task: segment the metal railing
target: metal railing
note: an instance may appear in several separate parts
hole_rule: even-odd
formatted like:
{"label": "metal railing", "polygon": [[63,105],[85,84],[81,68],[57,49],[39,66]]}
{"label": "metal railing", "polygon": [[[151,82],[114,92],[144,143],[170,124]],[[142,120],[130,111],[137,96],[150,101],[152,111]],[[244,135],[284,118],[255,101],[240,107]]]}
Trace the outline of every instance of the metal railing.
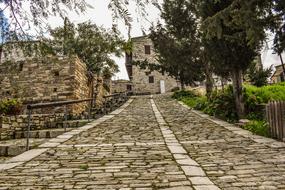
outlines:
{"label": "metal railing", "polygon": [[[26,149],[28,152],[30,145],[30,140],[31,122],[32,110],[36,109],[53,107],[64,106],[64,122],[65,120],[64,126],[64,130],[66,133],[67,127],[67,105],[71,105],[86,102],[90,102],[88,108],[88,121],[90,121],[91,117],[92,102],[97,100],[95,99],[97,98],[92,98],[90,99],[75,100],[65,101],[55,102],[45,103],[31,104],[27,105],[28,115],[28,122],[26,132],[27,139],[26,140]],[[106,110],[106,102],[111,98],[115,98],[129,95],[126,93],[115,93],[117,94],[106,95],[108,96],[103,96],[104,100],[104,109]],[[106,111],[105,112],[106,115]]]}
{"label": "metal railing", "polygon": [[90,121],[91,115],[91,109],[92,101],[96,101],[96,97],[92,99],[73,100],[67,101],[55,102],[45,103],[31,104],[27,105],[28,115],[28,122],[26,134],[27,137],[26,142],[26,149],[28,152],[29,148],[30,131],[31,127],[31,120],[32,110],[35,109],[45,108],[52,107],[64,106],[64,121],[65,119],[64,128],[65,133],[67,129],[67,105],[71,105],[86,102],[90,102],[89,106],[88,107],[88,121]]}

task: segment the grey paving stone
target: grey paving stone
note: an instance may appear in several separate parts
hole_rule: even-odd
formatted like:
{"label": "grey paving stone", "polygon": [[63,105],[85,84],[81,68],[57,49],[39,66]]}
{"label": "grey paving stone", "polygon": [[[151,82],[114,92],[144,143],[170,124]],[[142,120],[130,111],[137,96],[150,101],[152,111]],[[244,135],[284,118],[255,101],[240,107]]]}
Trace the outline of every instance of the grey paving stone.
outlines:
{"label": "grey paving stone", "polygon": [[195,166],[181,166],[183,170],[187,176],[206,176],[205,172],[203,171],[201,167]]}

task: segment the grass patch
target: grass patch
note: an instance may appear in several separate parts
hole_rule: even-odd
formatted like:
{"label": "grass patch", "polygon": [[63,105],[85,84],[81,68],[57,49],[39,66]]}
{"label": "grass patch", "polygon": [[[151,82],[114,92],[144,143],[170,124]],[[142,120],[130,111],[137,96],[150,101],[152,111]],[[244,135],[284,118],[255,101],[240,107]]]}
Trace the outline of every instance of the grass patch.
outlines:
{"label": "grass patch", "polygon": [[270,137],[269,131],[269,127],[267,123],[268,122],[263,121],[253,120],[251,121],[247,124],[241,127],[242,128],[246,130],[250,131],[254,134],[267,137]]}
{"label": "grass patch", "polygon": [[83,170],[86,170],[90,167],[86,164],[82,165],[80,165],[79,168]]}

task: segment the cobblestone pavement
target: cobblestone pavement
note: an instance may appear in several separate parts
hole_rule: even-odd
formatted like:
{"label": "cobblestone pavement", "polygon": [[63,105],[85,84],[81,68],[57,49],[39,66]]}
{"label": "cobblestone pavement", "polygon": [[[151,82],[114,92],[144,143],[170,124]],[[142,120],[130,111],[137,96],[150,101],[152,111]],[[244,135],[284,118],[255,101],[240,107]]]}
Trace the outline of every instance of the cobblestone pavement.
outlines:
{"label": "cobblestone pavement", "polygon": [[192,158],[203,168],[210,180],[220,187],[221,189],[230,190],[257,189],[271,190],[272,189],[285,189],[285,146],[281,146],[271,147],[266,144],[256,142],[249,138],[234,133],[190,111],[173,100],[168,97],[158,97],[156,101],[159,109],[177,138]]}
{"label": "cobblestone pavement", "polygon": [[87,125],[80,129],[69,132],[41,146],[43,149],[34,150],[35,158],[24,161],[22,156],[13,159],[18,161],[14,166],[12,161],[8,168],[4,164],[0,165],[0,189],[92,189],[143,190],[159,189],[176,190],[182,190],[253,189],[285,189],[285,150],[282,146],[270,147],[252,140],[222,127],[205,118],[199,116],[166,96],[154,96],[154,100],[148,96],[136,98],[118,112]]}

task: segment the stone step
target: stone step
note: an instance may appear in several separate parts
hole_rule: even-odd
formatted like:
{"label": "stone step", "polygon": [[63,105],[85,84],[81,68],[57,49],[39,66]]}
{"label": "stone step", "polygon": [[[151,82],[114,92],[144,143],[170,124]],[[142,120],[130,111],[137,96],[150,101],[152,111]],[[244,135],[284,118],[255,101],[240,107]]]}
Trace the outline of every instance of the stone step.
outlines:
{"label": "stone step", "polygon": [[[13,139],[15,140],[0,141],[0,157],[15,156],[16,156],[26,151],[26,139]],[[30,149],[31,149],[35,148],[41,144],[42,144],[48,141],[50,139],[44,138],[46,139],[37,139],[31,138],[30,141]]]}
{"label": "stone step", "polygon": [[[64,133],[66,131],[63,129],[48,129],[46,130],[40,130],[30,131],[30,138],[36,138],[34,139],[40,138],[38,139],[45,138],[54,138]],[[24,131],[20,131],[22,132],[16,132],[15,135],[15,139],[20,139],[25,138],[27,137],[27,133]],[[72,128],[67,128],[67,132],[68,131],[72,130]],[[0,142],[1,144],[1,140]]]}

